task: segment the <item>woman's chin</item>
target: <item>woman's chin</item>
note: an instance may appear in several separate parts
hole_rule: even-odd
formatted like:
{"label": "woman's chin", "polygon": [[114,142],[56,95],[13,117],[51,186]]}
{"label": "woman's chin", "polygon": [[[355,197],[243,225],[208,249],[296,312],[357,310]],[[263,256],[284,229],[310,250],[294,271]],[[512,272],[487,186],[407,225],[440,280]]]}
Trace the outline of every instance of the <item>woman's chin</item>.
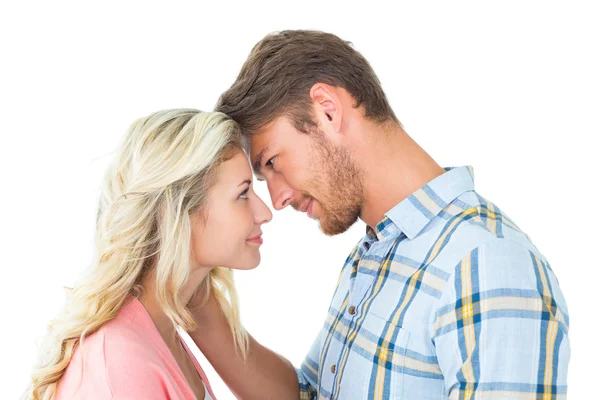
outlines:
{"label": "woman's chin", "polygon": [[253,262],[248,264],[248,267],[244,269],[248,270],[251,270],[257,268],[259,265],[261,260],[261,256],[259,252],[257,252],[256,260],[253,260]]}
{"label": "woman's chin", "polygon": [[259,252],[255,252],[257,253],[250,258],[252,259],[244,260],[244,262],[237,263],[235,264],[237,265],[228,267],[229,268],[235,270],[251,270],[257,268],[259,265],[261,260],[261,256]]}

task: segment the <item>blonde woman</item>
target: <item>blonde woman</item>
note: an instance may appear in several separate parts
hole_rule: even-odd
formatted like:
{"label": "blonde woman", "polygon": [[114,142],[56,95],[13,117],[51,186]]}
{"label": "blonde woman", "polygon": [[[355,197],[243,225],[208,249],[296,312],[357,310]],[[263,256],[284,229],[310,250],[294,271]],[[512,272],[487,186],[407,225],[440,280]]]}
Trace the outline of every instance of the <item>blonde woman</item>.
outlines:
{"label": "blonde woman", "polygon": [[178,333],[177,326],[189,332],[197,328],[190,310],[202,306],[207,299],[216,299],[226,317],[239,352],[245,356],[248,337],[240,323],[237,300],[231,269],[253,269],[260,262],[261,225],[271,220],[271,212],[253,191],[251,169],[242,148],[241,136],[237,125],[223,114],[181,109],[157,112],[135,122],[130,128],[105,179],[100,201],[97,222],[97,257],[94,267],[70,292],[64,309],[50,324],[26,397],[30,399],[145,399],[213,399],[214,395],[203,371]]}

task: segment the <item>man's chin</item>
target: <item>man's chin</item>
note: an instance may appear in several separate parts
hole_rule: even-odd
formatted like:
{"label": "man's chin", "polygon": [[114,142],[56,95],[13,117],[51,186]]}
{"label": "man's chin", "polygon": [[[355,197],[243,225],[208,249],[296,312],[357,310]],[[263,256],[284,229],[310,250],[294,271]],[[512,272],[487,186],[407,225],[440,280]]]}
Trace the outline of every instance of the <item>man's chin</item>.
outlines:
{"label": "man's chin", "polygon": [[318,218],[320,230],[327,236],[335,236],[343,233],[347,231],[353,224],[344,224],[340,222],[336,221],[331,221],[325,217],[323,218]]}

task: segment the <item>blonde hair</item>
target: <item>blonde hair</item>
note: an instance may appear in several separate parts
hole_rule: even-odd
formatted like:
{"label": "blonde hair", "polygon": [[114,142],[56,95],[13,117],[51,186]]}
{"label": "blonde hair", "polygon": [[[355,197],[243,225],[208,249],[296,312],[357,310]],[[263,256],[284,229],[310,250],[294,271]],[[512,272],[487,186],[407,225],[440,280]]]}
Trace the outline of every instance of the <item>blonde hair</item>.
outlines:
{"label": "blonde hair", "polygon": [[[102,189],[97,217],[96,238],[97,253],[93,269],[70,291],[64,308],[50,324],[32,375],[31,385],[25,395],[29,399],[51,400],[75,350],[88,335],[92,334],[117,315],[129,295],[140,296],[142,279],[152,270],[156,271],[156,295],[160,305],[173,324],[189,332],[197,327],[192,316],[177,295],[187,280],[190,268],[191,213],[202,208],[209,190],[215,182],[215,171],[219,165],[233,156],[236,150],[241,148],[241,135],[237,124],[224,114],[216,112],[203,112],[191,109],[177,109],[156,112],[133,123],[107,172]],[[238,301],[231,270],[221,267],[212,270],[196,292],[204,289],[203,305],[213,291],[229,323],[239,350],[246,356],[248,336],[240,323]]]}

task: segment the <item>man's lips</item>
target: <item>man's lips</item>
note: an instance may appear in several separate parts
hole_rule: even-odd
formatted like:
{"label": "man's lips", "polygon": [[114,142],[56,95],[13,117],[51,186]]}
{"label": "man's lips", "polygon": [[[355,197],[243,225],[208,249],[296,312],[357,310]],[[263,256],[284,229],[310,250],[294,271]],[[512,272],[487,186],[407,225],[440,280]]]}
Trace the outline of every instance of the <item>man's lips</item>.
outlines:
{"label": "man's lips", "polygon": [[300,210],[302,212],[307,212],[309,208],[312,201],[312,199],[310,199],[306,202],[305,203]]}
{"label": "man's lips", "polygon": [[296,202],[292,203],[292,207],[297,211],[302,212],[307,214],[309,218],[314,219],[314,216],[312,212],[313,207],[314,203],[314,198],[308,198],[301,206]]}

